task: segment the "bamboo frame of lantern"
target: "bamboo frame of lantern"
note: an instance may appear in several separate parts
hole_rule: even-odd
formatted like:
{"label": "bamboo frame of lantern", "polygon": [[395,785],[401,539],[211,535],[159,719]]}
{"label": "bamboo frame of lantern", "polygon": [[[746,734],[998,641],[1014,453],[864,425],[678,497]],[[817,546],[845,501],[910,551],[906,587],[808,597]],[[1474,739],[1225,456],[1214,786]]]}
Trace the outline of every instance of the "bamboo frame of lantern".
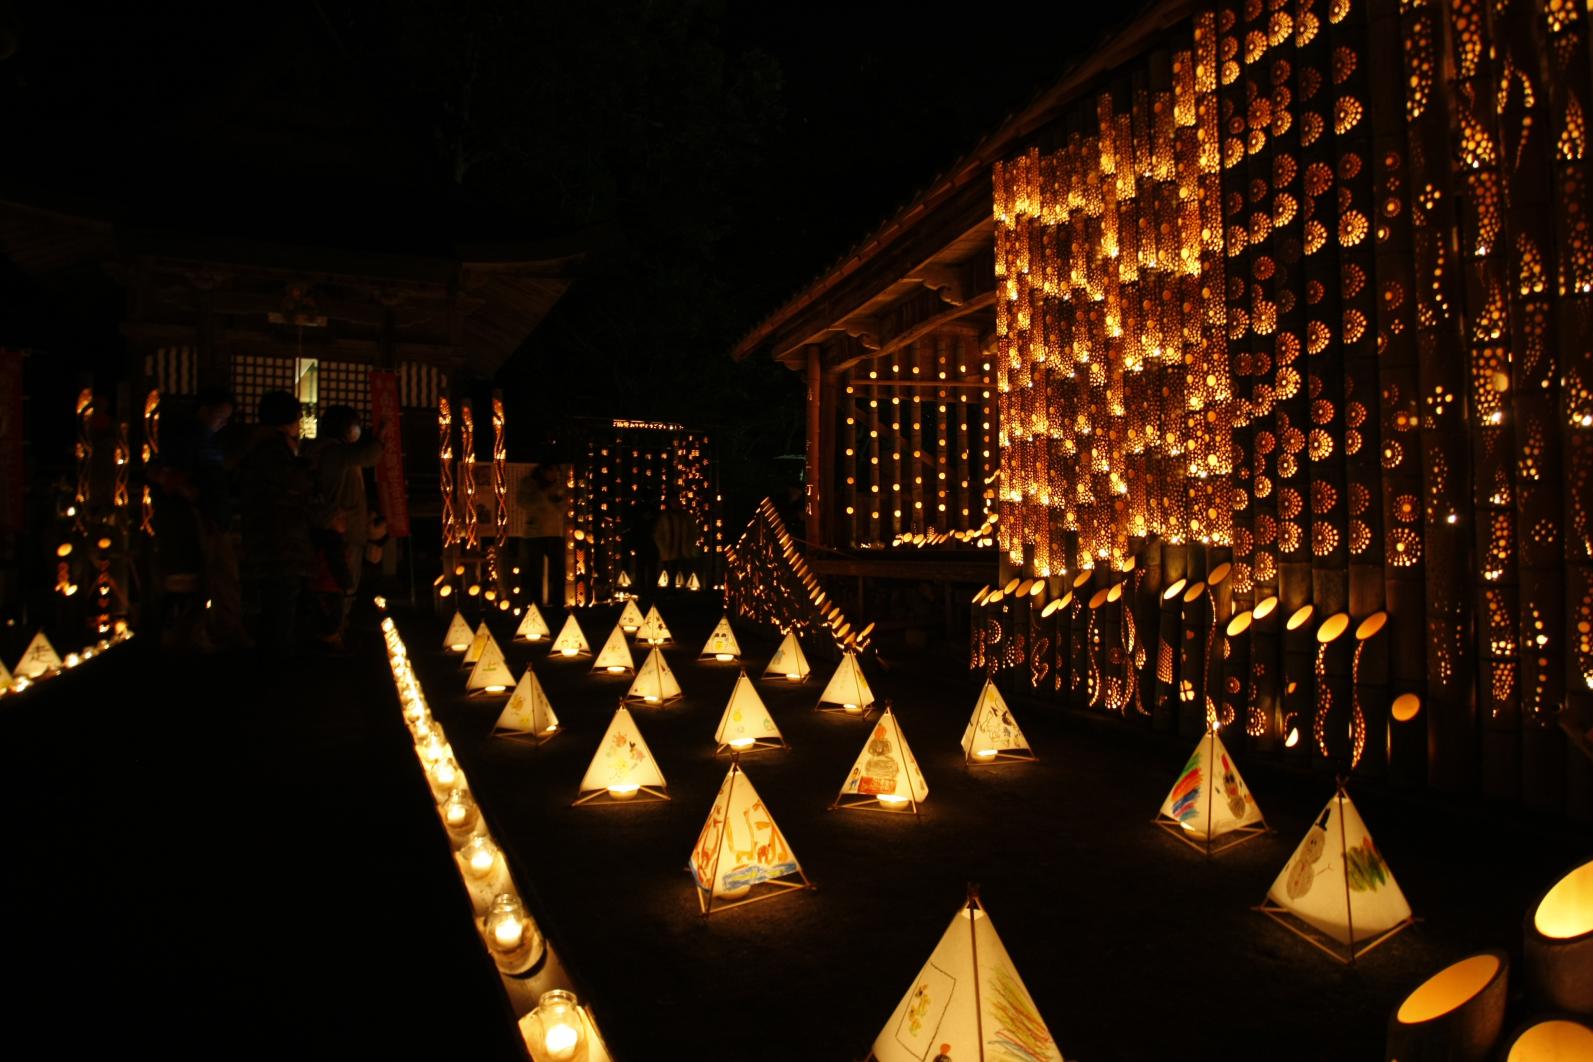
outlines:
{"label": "bamboo frame of lantern", "polygon": [[[142,465],[146,470],[159,454],[160,396],[158,389],[150,389],[145,398],[142,415],[143,438],[140,452]],[[154,537],[153,515],[154,509],[151,489],[147,481],[141,487],[140,517],[139,530],[150,538]]]}

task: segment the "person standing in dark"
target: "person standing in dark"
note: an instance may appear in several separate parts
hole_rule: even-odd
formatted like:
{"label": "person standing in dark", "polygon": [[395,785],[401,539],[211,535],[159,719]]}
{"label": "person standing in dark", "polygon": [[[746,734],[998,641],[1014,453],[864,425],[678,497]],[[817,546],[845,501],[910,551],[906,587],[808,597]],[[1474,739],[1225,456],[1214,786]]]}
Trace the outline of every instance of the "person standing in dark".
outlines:
{"label": "person standing in dark", "polygon": [[346,405],[327,406],[318,423],[318,438],[304,448],[315,471],[317,500],[312,515],[323,549],[341,551],[339,555],[326,558],[341,593],[333,613],[332,631],[321,639],[332,648],[340,648],[362,573],[371,526],[364,470],[375,466],[384,452],[383,440],[377,437],[364,438],[358,412]]}
{"label": "person standing in dark", "polygon": [[[248,644],[242,625],[237,563],[230,536],[232,516],[231,490],[219,435],[233,416],[235,401],[231,392],[217,386],[200,389],[193,417],[172,420],[162,433],[162,447],[148,469],[155,505],[156,544],[161,587],[166,600],[164,637],[176,648],[201,648]],[[200,601],[208,601],[210,608],[201,610]]]}
{"label": "person standing in dark", "polygon": [[299,456],[300,403],[287,391],[268,391],[260,398],[257,433],[240,464],[240,476],[245,578],[253,585],[259,604],[259,625],[255,638],[263,654],[279,658],[296,650],[297,618],[303,584],[313,571],[314,556],[311,535],[311,507],[315,500],[315,481],[308,463]]}

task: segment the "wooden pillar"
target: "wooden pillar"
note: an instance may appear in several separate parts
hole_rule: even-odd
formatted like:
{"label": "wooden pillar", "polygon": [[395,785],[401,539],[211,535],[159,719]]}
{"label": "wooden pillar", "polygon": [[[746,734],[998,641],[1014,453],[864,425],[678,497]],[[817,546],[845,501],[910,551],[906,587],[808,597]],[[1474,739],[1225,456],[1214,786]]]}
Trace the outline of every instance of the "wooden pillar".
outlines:
{"label": "wooden pillar", "polygon": [[822,364],[819,347],[810,344],[806,349],[807,402],[807,474],[805,536],[810,542],[820,542],[822,538],[822,507],[828,503],[825,482],[827,478],[822,459],[822,401],[823,391]]}

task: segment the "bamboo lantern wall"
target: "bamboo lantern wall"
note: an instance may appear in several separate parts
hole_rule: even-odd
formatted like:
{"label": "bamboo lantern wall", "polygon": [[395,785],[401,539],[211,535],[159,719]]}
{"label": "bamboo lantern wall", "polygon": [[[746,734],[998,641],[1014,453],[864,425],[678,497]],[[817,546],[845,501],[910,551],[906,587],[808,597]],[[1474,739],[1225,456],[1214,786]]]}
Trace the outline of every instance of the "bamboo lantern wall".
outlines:
{"label": "bamboo lantern wall", "polygon": [[[1187,729],[1213,717],[1257,745],[1333,768],[1418,775],[1423,751],[1394,728],[1424,728],[1429,783],[1593,814],[1589,766],[1568,749],[1557,724],[1593,725],[1593,246],[1586,119],[1590,93],[1587,11],[1569,0],[1243,0],[1206,7],[1057,120],[1040,144],[994,168],[997,304],[993,373],[1000,432],[997,543],[1013,567],[1038,578],[1091,569],[1143,572],[1113,625],[1081,613],[1089,646],[1105,634],[1137,666],[1133,684],[1160,727]],[[1052,687],[1069,702],[1090,684],[1058,645]],[[1122,713],[1128,681],[1084,701]],[[1183,595],[1225,564],[1226,582],[1186,601]],[[1143,652],[1127,647],[1120,614],[1135,619]],[[1401,720],[1389,706],[1404,696],[1422,710]]]}
{"label": "bamboo lantern wall", "polygon": [[986,523],[994,499],[986,484],[995,467],[995,449],[991,444],[995,415],[991,368],[972,329],[950,328],[879,358],[861,362],[846,371],[836,412],[838,481],[841,504],[839,540],[852,546],[921,545],[954,531],[969,542],[991,532]]}

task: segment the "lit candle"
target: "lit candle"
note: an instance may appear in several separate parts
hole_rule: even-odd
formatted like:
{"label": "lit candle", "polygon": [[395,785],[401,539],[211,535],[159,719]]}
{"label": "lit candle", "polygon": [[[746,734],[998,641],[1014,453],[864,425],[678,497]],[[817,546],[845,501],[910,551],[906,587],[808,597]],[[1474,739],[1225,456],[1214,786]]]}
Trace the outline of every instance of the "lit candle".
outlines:
{"label": "lit candle", "polygon": [[715,659],[720,662],[728,662],[734,660],[733,654],[727,653],[715,653]]}
{"label": "lit candle", "polygon": [[993,749],[978,749],[975,754],[979,759],[989,759],[995,757],[997,754],[997,750]]}
{"label": "lit candle", "polygon": [[558,729],[558,723],[552,723],[546,728],[545,733],[552,733]]}
{"label": "lit candle", "polygon": [[486,847],[477,847],[469,856],[467,864],[472,875],[479,879],[488,877],[495,867],[497,857],[495,852]]}
{"label": "lit candle", "polygon": [[892,794],[879,794],[877,798],[878,803],[887,808],[895,809],[900,808],[908,803],[908,797]]}
{"label": "lit candle", "polygon": [[577,649],[573,647],[565,647],[561,649],[561,655],[568,657],[572,657],[576,655]]}
{"label": "lit candle", "polygon": [[566,1062],[574,1058],[579,1039],[579,1031],[572,1025],[562,1021],[546,1029],[544,1043],[550,1057],[558,1062]]}
{"label": "lit candle", "polygon": [[799,674],[792,672],[788,672],[785,676],[787,679],[795,681],[799,679]]}
{"label": "lit candle", "polygon": [[742,737],[734,739],[730,742],[731,747],[738,749],[743,749],[755,744],[755,739],[751,737]]}
{"label": "lit candle", "polygon": [[511,952],[520,947],[524,934],[523,924],[519,918],[509,915],[498,921],[493,930],[493,939],[498,948],[506,952]]}
{"label": "lit candle", "polygon": [[626,800],[633,798],[639,790],[639,785],[635,783],[618,783],[608,787],[608,792],[613,799]]}
{"label": "lit candle", "polygon": [[644,698],[647,703],[651,704],[659,702],[659,697],[648,695]]}
{"label": "lit candle", "polygon": [[861,714],[861,707],[855,704],[846,704],[842,706],[846,712],[850,714]]}
{"label": "lit candle", "polygon": [[445,760],[441,760],[433,767],[433,778],[438,785],[447,788],[452,788],[458,780],[458,773],[453,764]]}
{"label": "lit candle", "polygon": [[458,653],[464,653],[469,647],[469,643],[457,643],[450,645],[451,651]]}
{"label": "lit candle", "polygon": [[610,665],[606,667],[607,673],[616,674],[622,673],[625,669],[624,667],[616,665]]}
{"label": "lit candle", "polygon": [[489,685],[485,687],[485,692],[489,694],[500,694],[508,690],[506,685]]}

